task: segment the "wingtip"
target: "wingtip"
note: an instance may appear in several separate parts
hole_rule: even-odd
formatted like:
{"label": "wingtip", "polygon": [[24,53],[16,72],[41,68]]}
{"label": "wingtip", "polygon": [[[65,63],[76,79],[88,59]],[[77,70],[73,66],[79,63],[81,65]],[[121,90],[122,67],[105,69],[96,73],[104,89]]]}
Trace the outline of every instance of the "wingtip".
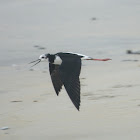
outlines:
{"label": "wingtip", "polygon": [[79,106],[75,106],[78,111],[80,111],[80,104]]}

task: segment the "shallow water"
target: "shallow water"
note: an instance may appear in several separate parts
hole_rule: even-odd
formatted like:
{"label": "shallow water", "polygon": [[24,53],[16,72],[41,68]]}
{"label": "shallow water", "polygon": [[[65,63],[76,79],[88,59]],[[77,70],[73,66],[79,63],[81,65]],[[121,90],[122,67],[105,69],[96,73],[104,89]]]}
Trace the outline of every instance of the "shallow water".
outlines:
{"label": "shallow water", "polygon": [[[0,3],[0,16],[1,20],[0,25],[0,65],[8,65],[26,63],[33,59],[36,59],[40,54],[45,53],[55,53],[61,51],[68,51],[77,52],[89,55],[95,57],[112,57],[125,54],[126,49],[133,49],[138,50],[140,41],[140,31],[139,27],[140,23],[140,2],[137,0],[102,0],[98,1],[94,0],[71,0],[73,1],[63,0],[58,1],[56,0],[51,0],[19,1],[15,0],[13,1],[7,0]],[[42,50],[32,47],[37,45],[47,48]]]}

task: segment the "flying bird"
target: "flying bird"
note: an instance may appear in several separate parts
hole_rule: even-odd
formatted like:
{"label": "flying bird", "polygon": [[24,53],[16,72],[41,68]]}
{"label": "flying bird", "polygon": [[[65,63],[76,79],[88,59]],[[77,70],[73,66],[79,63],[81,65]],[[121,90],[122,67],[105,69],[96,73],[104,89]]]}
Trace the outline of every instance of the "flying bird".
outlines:
{"label": "flying bird", "polygon": [[91,57],[81,54],[69,52],[65,53],[61,52],[58,53],[54,54],[48,54],[50,53],[40,55],[38,59],[32,62],[29,63],[31,63],[38,62],[33,65],[33,66],[43,61],[48,61],[49,63],[49,69],[52,82],[53,85],[56,93],[58,95],[62,88],[62,86],[64,86],[68,95],[76,108],[77,108],[78,111],[80,107],[80,82],[79,78],[81,69],[81,60],[90,60],[101,61],[105,61],[112,60],[108,58],[106,59],[95,59]]}

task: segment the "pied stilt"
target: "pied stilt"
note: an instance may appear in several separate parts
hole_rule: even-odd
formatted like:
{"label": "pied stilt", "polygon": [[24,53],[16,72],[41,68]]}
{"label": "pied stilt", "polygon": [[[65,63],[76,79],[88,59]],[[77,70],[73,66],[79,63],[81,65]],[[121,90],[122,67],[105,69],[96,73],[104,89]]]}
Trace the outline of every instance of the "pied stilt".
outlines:
{"label": "pied stilt", "polygon": [[40,55],[39,59],[38,59],[35,61],[29,63],[38,62],[33,65],[33,66],[39,63],[39,62],[48,60],[49,64],[49,69],[51,77],[52,82],[55,90],[56,94],[59,95],[60,89],[61,91],[63,84],[71,100],[77,109],[79,110],[80,104],[80,82],[79,77],[81,69],[81,60],[90,60],[105,61],[112,60],[110,59],[95,59],[91,57],[84,55],[76,53],[68,52],[67,53],[59,52],[60,53],[52,54],[44,54]]}

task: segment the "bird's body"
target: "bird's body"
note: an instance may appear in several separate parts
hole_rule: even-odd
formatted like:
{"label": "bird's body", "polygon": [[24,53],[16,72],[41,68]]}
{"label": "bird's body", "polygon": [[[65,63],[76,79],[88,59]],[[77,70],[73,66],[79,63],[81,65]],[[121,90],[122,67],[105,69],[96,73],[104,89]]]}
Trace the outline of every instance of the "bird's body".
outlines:
{"label": "bird's body", "polygon": [[[91,60],[106,61],[111,59],[94,59],[88,56],[76,53],[68,52],[69,53],[58,52],[60,53],[52,54],[44,54],[40,56],[37,63],[36,64],[42,61],[48,60],[49,64],[49,69],[51,77],[52,82],[56,93],[58,95],[62,88],[62,86],[64,86],[71,100],[77,109],[79,110],[80,104],[80,82],[79,78],[81,70],[81,60]],[[35,62],[37,61],[32,61]]]}

